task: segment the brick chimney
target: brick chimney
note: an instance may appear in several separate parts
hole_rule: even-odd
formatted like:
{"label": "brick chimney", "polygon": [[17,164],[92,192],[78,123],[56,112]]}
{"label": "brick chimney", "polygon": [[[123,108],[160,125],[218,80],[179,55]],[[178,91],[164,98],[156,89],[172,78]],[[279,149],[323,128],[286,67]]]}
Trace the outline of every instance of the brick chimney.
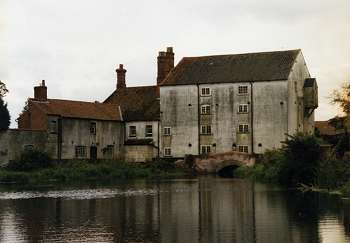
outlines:
{"label": "brick chimney", "polygon": [[34,99],[38,101],[47,101],[47,87],[45,85],[45,80],[42,80],[41,84],[39,86],[35,86],[34,89]]}
{"label": "brick chimney", "polygon": [[159,85],[165,78],[168,74],[174,67],[174,55],[173,48],[168,46],[166,52],[163,51],[159,52],[159,54],[157,58],[158,69],[157,72],[157,85]]}
{"label": "brick chimney", "polygon": [[117,76],[117,89],[127,88],[126,87],[125,74],[127,71],[123,68],[123,64],[119,64],[119,68],[117,70],[116,68]]}

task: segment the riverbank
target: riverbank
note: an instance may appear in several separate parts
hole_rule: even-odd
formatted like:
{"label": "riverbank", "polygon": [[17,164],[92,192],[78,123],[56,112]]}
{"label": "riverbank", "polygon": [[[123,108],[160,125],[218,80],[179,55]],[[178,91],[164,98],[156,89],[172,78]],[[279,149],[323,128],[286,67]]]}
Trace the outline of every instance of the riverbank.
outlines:
{"label": "riverbank", "polygon": [[15,171],[4,168],[0,169],[0,184],[25,184],[30,185],[50,183],[50,184],[63,183],[69,183],[87,181],[95,181],[106,182],[118,179],[133,179],[142,178],[151,179],[172,178],[185,177],[186,173],[177,169],[166,162],[160,161],[156,161],[151,163],[141,164],[135,164],[116,161],[101,161],[97,162],[81,161],[72,161],[54,165],[48,168],[29,171]]}

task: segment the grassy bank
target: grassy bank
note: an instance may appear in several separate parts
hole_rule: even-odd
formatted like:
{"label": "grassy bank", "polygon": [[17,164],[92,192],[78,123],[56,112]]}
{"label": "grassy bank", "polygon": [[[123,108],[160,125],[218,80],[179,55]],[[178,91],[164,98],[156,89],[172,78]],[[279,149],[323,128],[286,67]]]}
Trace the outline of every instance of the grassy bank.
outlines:
{"label": "grassy bank", "polygon": [[304,191],[308,190],[312,191],[333,192],[339,193],[345,196],[350,196],[350,162],[344,160],[332,158],[327,159],[321,158],[321,154],[320,141],[316,138],[312,136],[299,135],[294,137],[290,137],[284,144],[283,148],[278,150],[268,151],[260,158],[254,167],[241,167],[236,170],[235,175],[239,177],[246,177],[265,182],[278,184],[292,188],[299,188]]}
{"label": "grassy bank", "polygon": [[96,162],[80,161],[72,161],[53,165],[47,168],[37,169],[26,171],[20,171],[6,168],[0,169],[0,183],[4,184],[8,183],[27,184],[60,183],[65,183],[87,181],[106,181],[104,182],[120,179],[127,179],[146,178],[150,179],[165,178],[172,178],[185,176],[184,172],[177,170],[166,162],[162,161],[158,161],[147,164],[138,164],[126,163],[118,161],[100,161]]}

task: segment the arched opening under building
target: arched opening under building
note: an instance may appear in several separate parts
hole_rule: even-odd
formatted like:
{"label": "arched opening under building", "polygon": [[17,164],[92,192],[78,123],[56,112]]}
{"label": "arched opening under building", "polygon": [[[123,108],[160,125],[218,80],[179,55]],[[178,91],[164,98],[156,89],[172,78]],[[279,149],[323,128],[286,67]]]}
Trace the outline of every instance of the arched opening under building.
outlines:
{"label": "arched opening under building", "polygon": [[235,173],[235,170],[240,167],[237,165],[229,165],[227,166],[226,166],[217,171],[217,173],[220,177],[227,178],[233,178]]}

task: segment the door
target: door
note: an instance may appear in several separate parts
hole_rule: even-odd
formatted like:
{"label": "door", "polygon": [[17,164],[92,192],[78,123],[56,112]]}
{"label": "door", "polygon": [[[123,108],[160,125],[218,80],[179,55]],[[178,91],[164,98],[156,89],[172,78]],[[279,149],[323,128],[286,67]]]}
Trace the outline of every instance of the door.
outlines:
{"label": "door", "polygon": [[95,160],[97,159],[97,147],[95,146],[91,146],[90,149],[90,159]]}

